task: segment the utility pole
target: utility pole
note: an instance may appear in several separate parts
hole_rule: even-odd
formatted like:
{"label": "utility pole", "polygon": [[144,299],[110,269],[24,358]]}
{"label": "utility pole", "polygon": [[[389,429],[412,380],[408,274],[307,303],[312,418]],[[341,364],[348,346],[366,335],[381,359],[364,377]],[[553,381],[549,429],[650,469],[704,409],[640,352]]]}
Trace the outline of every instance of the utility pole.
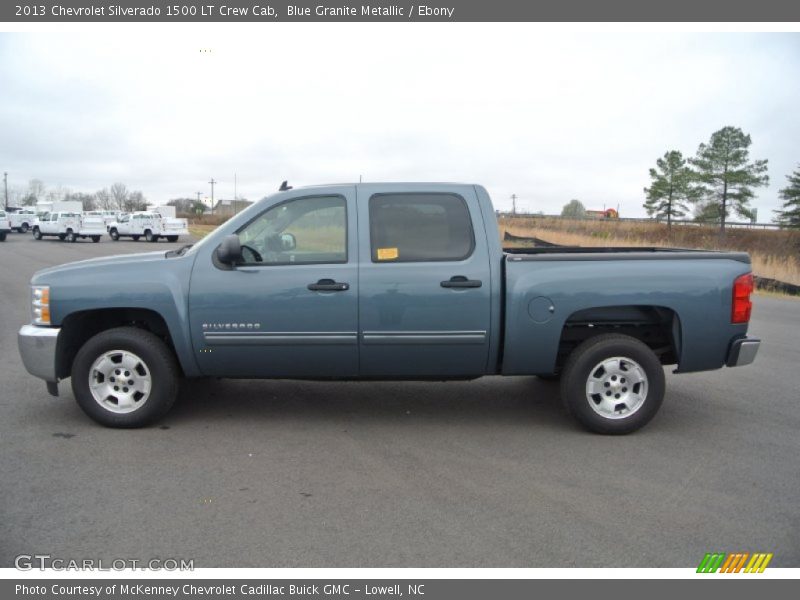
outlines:
{"label": "utility pole", "polygon": [[209,183],[211,186],[211,213],[213,217],[214,211],[214,186],[217,182],[212,177]]}
{"label": "utility pole", "polygon": [[8,173],[4,171],[4,180],[5,200],[5,208],[7,211],[8,207],[8,194],[7,177]]}
{"label": "utility pole", "polygon": [[511,196],[512,202],[512,214],[516,215],[516,202],[517,196],[516,194],[512,194]]}
{"label": "utility pole", "polygon": [[197,202],[199,203],[201,202],[201,198],[202,192],[198,191],[196,192],[195,192],[197,196]]}

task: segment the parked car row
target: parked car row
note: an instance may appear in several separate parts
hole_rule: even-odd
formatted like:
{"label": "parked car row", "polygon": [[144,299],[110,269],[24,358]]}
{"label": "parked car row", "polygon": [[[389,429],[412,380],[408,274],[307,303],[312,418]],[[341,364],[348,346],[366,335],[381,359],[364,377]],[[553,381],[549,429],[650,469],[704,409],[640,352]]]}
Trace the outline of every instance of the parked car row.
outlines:
{"label": "parked car row", "polygon": [[7,233],[14,231],[22,233],[32,232],[34,239],[39,240],[48,237],[57,237],[63,241],[74,242],[80,239],[90,239],[95,243],[99,242],[104,234],[108,234],[114,242],[123,237],[130,237],[135,241],[143,237],[150,242],[156,242],[163,238],[170,242],[176,242],[181,235],[188,235],[188,221],[182,218],[164,217],[159,213],[151,211],[143,211],[119,215],[110,211],[90,211],[86,212],[60,211],[38,215],[21,211],[13,213],[0,212],[0,241],[4,240]]}

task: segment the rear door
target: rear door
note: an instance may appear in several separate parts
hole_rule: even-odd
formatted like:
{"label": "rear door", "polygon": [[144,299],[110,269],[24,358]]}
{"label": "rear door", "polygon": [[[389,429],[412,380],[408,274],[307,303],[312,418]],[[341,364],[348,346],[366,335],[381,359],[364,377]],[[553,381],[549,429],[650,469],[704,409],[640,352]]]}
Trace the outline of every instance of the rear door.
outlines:
{"label": "rear door", "polygon": [[486,372],[489,344],[490,312],[490,279],[488,247],[475,190],[470,186],[425,186],[420,184],[401,189],[378,185],[358,185],[360,271],[359,276],[360,372],[363,377],[421,377],[482,375]]}

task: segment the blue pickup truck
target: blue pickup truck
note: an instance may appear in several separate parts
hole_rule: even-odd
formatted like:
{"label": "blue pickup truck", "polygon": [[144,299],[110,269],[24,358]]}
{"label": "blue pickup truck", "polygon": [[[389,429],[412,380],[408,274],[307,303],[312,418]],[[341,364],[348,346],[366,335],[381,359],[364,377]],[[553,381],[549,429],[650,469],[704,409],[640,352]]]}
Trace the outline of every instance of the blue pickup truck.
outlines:
{"label": "blue pickup truck", "polygon": [[199,243],[176,250],[93,259],[42,270],[31,279],[32,322],[18,332],[19,349],[28,372],[46,381],[50,394],[58,395],[58,381],[70,377],[74,398],[89,416],[107,427],[139,427],[161,418],[173,404],[181,378],[304,378],[309,379],[454,380],[493,375],[559,378],[564,406],[583,426],[598,433],[625,434],[644,426],[657,413],[665,394],[664,364],[681,373],[744,365],[753,362],[761,341],[747,336],[753,285],[749,256],[741,253],[652,248],[501,248],[492,201],[483,186],[460,184],[391,183],[338,185],[289,189],[268,196],[226,222]]}

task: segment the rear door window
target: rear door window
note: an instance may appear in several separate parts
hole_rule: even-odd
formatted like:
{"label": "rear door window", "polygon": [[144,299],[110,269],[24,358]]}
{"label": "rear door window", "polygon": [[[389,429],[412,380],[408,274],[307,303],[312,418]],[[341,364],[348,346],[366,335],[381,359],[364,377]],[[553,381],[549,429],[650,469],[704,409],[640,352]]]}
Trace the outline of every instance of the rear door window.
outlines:
{"label": "rear door window", "polygon": [[373,262],[415,262],[460,261],[470,257],[475,245],[473,228],[468,208],[464,199],[457,194],[445,193],[391,193],[373,195],[369,201],[371,252]]}

